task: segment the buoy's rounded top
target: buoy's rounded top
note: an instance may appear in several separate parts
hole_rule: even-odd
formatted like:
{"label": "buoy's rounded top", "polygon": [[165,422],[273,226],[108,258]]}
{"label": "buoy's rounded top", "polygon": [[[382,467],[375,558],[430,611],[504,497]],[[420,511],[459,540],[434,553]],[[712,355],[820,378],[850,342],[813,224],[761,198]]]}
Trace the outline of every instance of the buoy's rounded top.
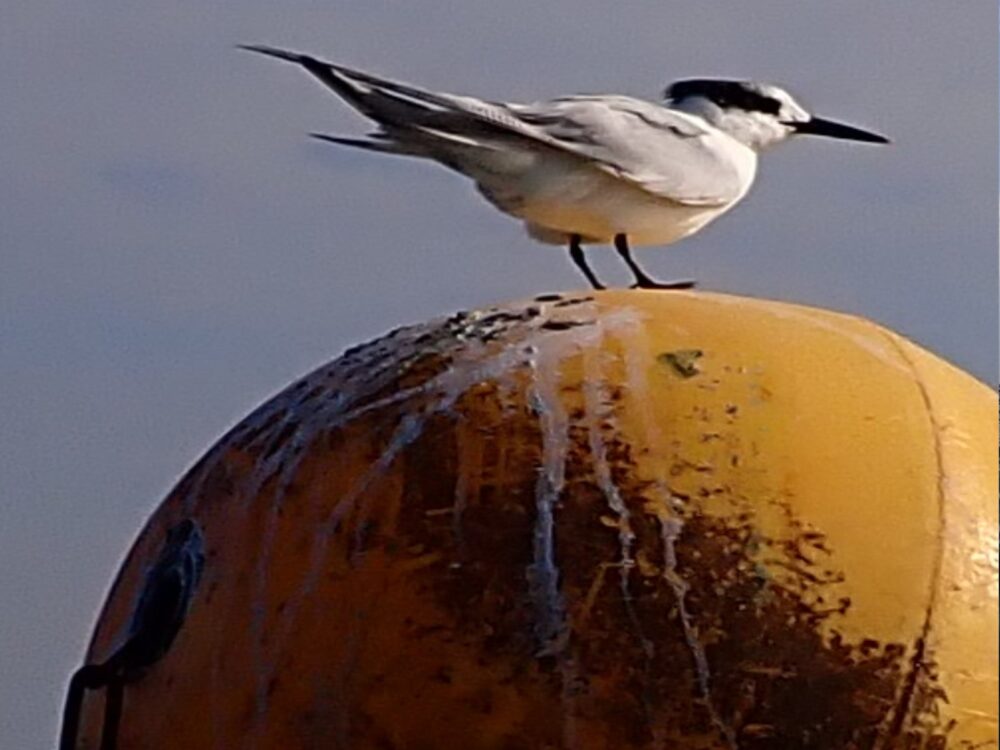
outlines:
{"label": "buoy's rounded top", "polygon": [[[629,291],[546,296],[406,327],[350,351],[287,388],[230,431],[189,473],[156,512],[129,555],[98,624],[88,658],[106,660],[125,633],[146,573],[161,552],[167,530],[189,517],[203,536],[204,569],[182,628],[163,658],[126,689],[120,747],[601,748],[958,747],[995,740],[997,728],[996,395],[977,381],[890,331],[862,319],[799,306],[713,294]],[[84,731],[92,741],[99,735],[99,700],[88,701]]]}

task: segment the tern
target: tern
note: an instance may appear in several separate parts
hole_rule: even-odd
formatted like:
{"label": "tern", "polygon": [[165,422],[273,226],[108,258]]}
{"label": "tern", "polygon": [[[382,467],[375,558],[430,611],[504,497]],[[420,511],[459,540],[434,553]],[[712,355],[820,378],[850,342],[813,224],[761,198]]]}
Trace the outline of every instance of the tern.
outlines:
{"label": "tern", "polygon": [[583,244],[612,244],[635,277],[634,288],[680,289],[694,286],[693,280],[658,282],[646,274],[632,257],[631,246],[666,245],[691,235],[736,205],[746,195],[756,175],[757,153],[794,135],[813,135],[872,143],[890,142],[881,135],[812,115],[785,90],[775,85],[751,81],[720,79],[685,79],[668,86],[663,105],[622,95],[571,95],[534,103],[497,102],[423,89],[294,52],[263,45],[240,45],[241,48],[298,64],[379,127],[365,139],[312,133],[320,140],[380,152],[432,159],[472,179],[483,196],[500,210],[523,221],[529,235],[543,243],[565,245],[574,263],[596,290],[604,287],[585,261]]}

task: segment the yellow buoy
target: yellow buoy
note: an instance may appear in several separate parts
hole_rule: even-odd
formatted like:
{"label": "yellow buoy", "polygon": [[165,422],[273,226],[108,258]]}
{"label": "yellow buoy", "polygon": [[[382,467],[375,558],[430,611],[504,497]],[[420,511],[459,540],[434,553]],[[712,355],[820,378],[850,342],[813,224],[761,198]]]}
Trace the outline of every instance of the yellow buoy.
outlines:
{"label": "yellow buoy", "polygon": [[[396,748],[408,750],[551,748],[984,748],[997,746],[997,398],[990,389],[901,337],[866,320],[799,306],[712,294],[608,292],[545,297],[405,328],[351,351],[292,385],[227,434],[170,494],[137,541],[103,610],[88,657],[96,665],[117,653],[141,653],[130,670],[120,654],[105,674],[120,676],[122,700],[104,700],[96,681],[83,699],[80,747],[97,747],[101,732],[115,731],[120,748]],[[169,628],[155,629],[156,602],[175,594]]]}

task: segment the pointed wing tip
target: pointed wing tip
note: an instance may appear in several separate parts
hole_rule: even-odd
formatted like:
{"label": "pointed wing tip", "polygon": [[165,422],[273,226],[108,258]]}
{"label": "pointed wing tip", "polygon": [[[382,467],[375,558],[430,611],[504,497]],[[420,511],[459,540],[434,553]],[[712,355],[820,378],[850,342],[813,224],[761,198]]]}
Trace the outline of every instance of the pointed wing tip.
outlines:
{"label": "pointed wing tip", "polygon": [[242,50],[261,54],[295,63],[302,63],[306,56],[286,50],[266,45],[250,44],[237,44],[236,48]]}
{"label": "pointed wing tip", "polygon": [[327,143],[338,145],[346,145],[367,148],[372,148],[376,145],[364,139],[330,135],[316,132],[312,132],[308,134],[310,138]]}

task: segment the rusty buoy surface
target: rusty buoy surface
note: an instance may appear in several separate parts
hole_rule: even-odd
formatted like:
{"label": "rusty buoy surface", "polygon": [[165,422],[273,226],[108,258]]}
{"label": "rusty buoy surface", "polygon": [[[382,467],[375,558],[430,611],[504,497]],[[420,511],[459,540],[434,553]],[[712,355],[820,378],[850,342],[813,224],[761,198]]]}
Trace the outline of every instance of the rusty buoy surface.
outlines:
{"label": "rusty buoy surface", "polygon": [[[997,746],[997,401],[994,392],[919,347],[865,320],[798,306],[710,294],[608,292],[540,298],[404,328],[352,350],[297,382],[235,427],[188,473],[151,519],[126,560],[100,618],[87,659],[100,663],[118,648],[168,530],[190,518],[199,528],[205,562],[183,625],[162,658],[125,686],[118,732],[119,748],[569,749],[696,748],[984,748]],[[99,747],[103,700],[97,692],[84,699],[79,747]]]}

